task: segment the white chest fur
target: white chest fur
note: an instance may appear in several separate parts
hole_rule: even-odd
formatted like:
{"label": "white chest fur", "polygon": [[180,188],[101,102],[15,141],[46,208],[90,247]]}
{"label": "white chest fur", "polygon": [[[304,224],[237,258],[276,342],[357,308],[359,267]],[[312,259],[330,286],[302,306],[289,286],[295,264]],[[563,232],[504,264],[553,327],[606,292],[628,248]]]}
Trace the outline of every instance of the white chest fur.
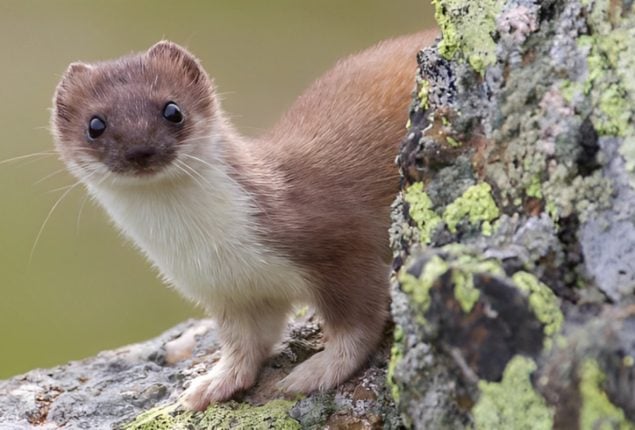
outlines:
{"label": "white chest fur", "polygon": [[291,301],[302,300],[306,295],[306,282],[300,271],[287,259],[260,243],[252,219],[250,197],[221,170],[209,169],[200,172],[202,180],[169,181],[141,186],[89,186],[89,190],[104,207],[119,228],[138,246],[161,273],[165,280],[176,287],[182,294],[213,312],[224,307],[227,302],[243,303],[265,299]]}

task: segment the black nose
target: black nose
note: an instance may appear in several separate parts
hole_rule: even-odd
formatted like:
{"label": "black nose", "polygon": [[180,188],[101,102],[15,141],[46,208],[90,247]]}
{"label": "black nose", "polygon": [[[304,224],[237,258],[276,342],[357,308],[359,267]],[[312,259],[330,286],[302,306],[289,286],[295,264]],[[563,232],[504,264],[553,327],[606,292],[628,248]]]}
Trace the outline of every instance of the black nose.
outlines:
{"label": "black nose", "polygon": [[147,167],[153,160],[157,154],[157,150],[153,147],[145,145],[137,145],[130,148],[125,152],[124,156],[127,161],[136,165],[140,167]]}

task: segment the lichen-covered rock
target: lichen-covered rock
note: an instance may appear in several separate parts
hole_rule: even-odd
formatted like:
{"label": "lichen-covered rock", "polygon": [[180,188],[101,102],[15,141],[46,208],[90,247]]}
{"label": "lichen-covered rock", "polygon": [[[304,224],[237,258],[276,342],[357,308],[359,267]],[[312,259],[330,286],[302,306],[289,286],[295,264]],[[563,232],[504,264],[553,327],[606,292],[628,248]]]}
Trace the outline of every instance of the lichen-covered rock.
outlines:
{"label": "lichen-covered rock", "polygon": [[437,44],[420,52],[417,87],[411,108],[408,132],[399,156],[403,190],[393,206],[391,242],[394,251],[393,314],[397,326],[388,378],[406,424],[415,428],[549,429],[554,428],[635,428],[635,379],[633,371],[635,280],[635,71],[635,7],[632,1],[588,0],[435,0],[436,15],[442,34]]}
{"label": "lichen-covered rock", "polygon": [[25,429],[35,427],[45,429],[70,428],[149,430],[178,429],[287,429],[355,428],[360,429],[400,428],[400,419],[385,383],[390,344],[389,339],[372,358],[370,365],[340,387],[325,393],[286,399],[274,387],[296,364],[319,350],[322,342],[319,327],[310,316],[297,317],[290,325],[288,337],[277,354],[265,365],[257,385],[234,401],[210,406],[205,412],[195,413],[183,411],[176,400],[190,380],[210,367],[218,357],[218,345],[213,324],[208,320],[186,322],[149,341],[102,353],[95,357],[44,370],[35,370],[0,383],[0,429]]}

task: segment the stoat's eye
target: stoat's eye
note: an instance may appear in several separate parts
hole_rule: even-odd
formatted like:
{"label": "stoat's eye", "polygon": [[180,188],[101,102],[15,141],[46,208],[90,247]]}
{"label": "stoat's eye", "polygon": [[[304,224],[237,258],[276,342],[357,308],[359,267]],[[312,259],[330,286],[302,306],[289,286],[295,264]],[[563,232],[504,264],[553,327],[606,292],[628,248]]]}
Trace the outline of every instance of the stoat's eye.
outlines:
{"label": "stoat's eye", "polygon": [[88,132],[90,138],[95,139],[102,135],[106,128],[106,124],[104,120],[96,116],[95,116],[90,119],[89,123]]}
{"label": "stoat's eye", "polygon": [[183,115],[178,105],[173,102],[168,102],[165,106],[163,110],[163,117],[167,120],[174,123],[179,123],[183,121]]}

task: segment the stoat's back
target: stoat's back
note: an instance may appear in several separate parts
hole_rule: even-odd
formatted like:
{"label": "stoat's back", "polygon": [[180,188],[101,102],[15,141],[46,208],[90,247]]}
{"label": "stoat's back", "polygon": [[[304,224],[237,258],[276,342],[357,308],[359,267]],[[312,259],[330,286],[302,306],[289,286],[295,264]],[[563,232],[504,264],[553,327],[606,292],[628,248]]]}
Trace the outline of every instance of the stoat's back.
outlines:
{"label": "stoat's back", "polygon": [[[301,191],[309,193],[311,189],[318,189],[328,196],[336,189],[346,188],[362,197],[367,197],[380,206],[388,204],[398,189],[397,179],[398,173],[394,161],[399,143],[405,133],[405,125],[416,69],[416,53],[423,47],[429,45],[436,35],[436,32],[425,32],[384,41],[360,53],[342,59],[329,71],[310,86],[296,101],[267,136],[263,156],[278,164],[289,183],[309,186]],[[373,187],[372,195],[366,195],[363,188]],[[357,181],[367,183],[360,189],[355,189]]]}
{"label": "stoat's back", "polygon": [[[436,32],[426,32],[385,41],[360,53],[341,60],[329,71],[311,85],[267,135],[252,145],[253,155],[259,167],[276,173],[254,176],[251,168],[251,185],[263,211],[261,218],[266,235],[274,247],[284,250],[292,258],[315,273],[331,270],[345,259],[372,255],[389,256],[388,243],[389,207],[399,189],[398,170],[394,163],[400,142],[405,135],[408,109],[414,85],[417,52],[435,38]],[[257,176],[273,183],[257,183]]]}

